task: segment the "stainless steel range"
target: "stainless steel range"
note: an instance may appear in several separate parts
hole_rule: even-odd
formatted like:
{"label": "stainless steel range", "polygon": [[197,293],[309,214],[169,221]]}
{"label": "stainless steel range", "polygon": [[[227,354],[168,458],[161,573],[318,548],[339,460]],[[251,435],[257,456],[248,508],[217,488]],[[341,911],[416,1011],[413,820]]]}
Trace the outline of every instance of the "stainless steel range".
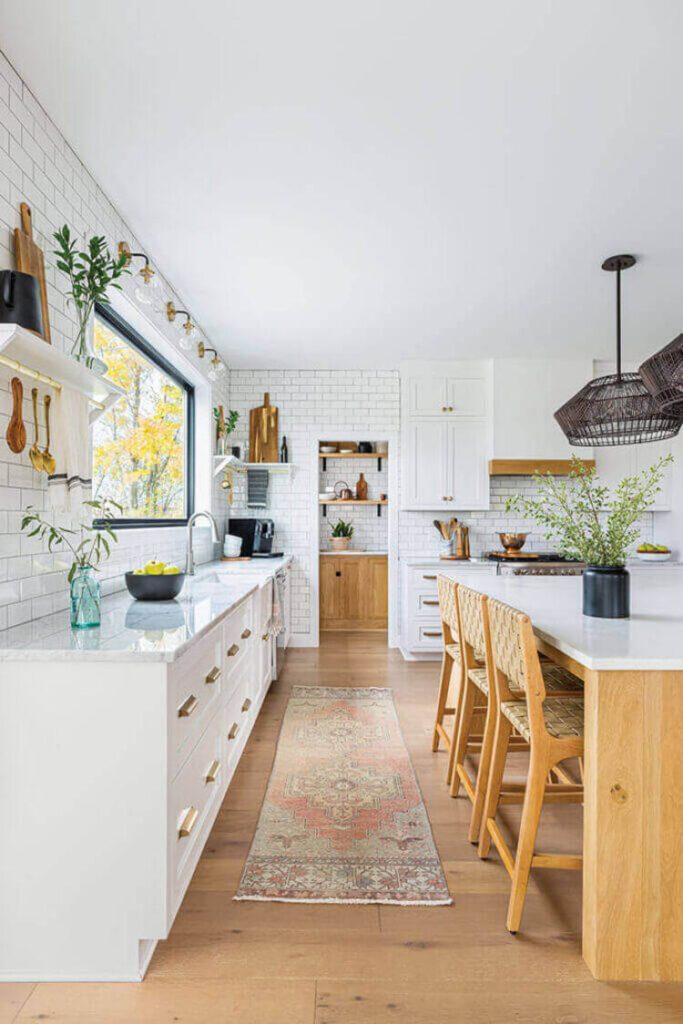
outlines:
{"label": "stainless steel range", "polygon": [[500,552],[489,552],[484,557],[497,563],[497,575],[532,576],[558,576],[581,575],[585,567],[585,563],[577,560],[568,559],[555,552],[525,552],[516,556]]}

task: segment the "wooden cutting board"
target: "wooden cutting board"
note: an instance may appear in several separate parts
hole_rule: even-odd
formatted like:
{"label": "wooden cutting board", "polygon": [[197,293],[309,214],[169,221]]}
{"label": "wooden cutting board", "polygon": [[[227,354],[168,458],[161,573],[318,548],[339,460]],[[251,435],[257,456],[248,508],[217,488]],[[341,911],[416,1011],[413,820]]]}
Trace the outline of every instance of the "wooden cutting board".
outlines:
{"label": "wooden cutting board", "polygon": [[43,327],[42,337],[47,342],[51,344],[48,303],[43,253],[39,246],[33,241],[31,208],[27,203],[21,203],[20,207],[22,228],[15,228],[14,234],[16,267],[17,271],[28,274],[37,278],[39,283],[41,299]]}
{"label": "wooden cutting board", "polygon": [[269,394],[264,393],[264,405],[250,410],[249,429],[249,463],[278,463],[278,408],[270,405]]}

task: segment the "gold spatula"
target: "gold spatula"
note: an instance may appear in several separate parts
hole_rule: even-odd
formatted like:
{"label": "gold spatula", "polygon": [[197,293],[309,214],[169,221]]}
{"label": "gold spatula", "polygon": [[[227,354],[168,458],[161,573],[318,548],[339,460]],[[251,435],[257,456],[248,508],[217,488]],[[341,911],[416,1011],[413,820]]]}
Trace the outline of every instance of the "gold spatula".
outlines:
{"label": "gold spatula", "polygon": [[30,461],[34,469],[38,472],[42,472],[45,468],[43,456],[38,446],[38,405],[37,407],[38,391],[37,387],[31,390],[34,425],[34,441],[29,451],[29,455]]}
{"label": "gold spatula", "polygon": [[44,403],[46,426],[46,445],[42,453],[43,467],[49,476],[55,473],[56,461],[49,450],[50,440],[50,434],[49,413],[51,400],[51,396],[47,393],[44,397]]}

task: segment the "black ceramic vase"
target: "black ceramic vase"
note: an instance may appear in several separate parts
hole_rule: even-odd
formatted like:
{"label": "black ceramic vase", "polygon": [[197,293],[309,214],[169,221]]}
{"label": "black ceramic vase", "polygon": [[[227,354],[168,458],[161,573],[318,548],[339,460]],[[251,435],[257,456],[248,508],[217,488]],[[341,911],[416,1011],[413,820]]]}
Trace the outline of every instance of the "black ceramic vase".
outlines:
{"label": "black ceramic vase", "polygon": [[627,618],[630,614],[630,575],[624,567],[614,566],[589,566],[583,572],[583,615],[602,618]]}

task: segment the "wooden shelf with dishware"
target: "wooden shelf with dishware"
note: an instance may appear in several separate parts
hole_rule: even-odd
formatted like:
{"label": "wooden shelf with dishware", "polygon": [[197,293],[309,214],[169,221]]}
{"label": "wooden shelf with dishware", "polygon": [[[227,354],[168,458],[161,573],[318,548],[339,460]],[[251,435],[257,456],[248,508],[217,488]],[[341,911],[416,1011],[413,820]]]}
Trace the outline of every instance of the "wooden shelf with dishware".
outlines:
{"label": "wooden shelf with dishware", "polygon": [[43,384],[59,393],[65,387],[86,396],[93,407],[90,416],[90,424],[94,422],[118,401],[123,392],[119,387],[20,325],[0,322],[0,364],[14,370],[18,376],[24,376]]}
{"label": "wooden shelf with dishware", "polygon": [[327,516],[327,506],[341,507],[348,506],[377,506],[377,514],[381,517],[381,507],[388,505],[388,499],[379,499],[375,500],[367,499],[362,500],[356,499],[331,499],[319,498],[319,503],[322,508],[323,516]]}
{"label": "wooden shelf with dishware", "polygon": [[322,469],[324,472],[327,468],[327,460],[368,459],[373,459],[377,461],[377,467],[378,471],[382,472],[382,461],[388,458],[388,452],[338,452],[328,453],[320,451],[319,458],[322,462]]}

